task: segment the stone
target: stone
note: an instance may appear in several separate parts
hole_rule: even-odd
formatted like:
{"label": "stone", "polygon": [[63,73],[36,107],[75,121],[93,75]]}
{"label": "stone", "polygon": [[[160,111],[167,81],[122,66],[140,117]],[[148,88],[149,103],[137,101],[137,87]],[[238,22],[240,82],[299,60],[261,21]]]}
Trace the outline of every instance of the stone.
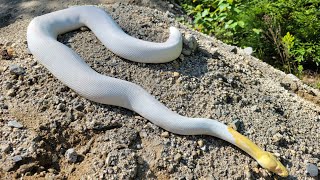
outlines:
{"label": "stone", "polygon": [[173,72],[173,77],[179,77],[180,74],[177,72]]}
{"label": "stone", "polygon": [[74,108],[78,111],[83,111],[84,109],[84,105],[81,103],[77,103],[79,104],[76,104]]}
{"label": "stone", "polygon": [[234,121],[230,123],[230,127],[237,131],[239,130],[243,122],[241,120],[238,119],[234,120]]}
{"label": "stone", "polygon": [[286,89],[289,90],[296,91],[298,90],[297,77],[293,76],[295,75],[289,74],[285,76],[285,77],[280,84]]}
{"label": "stone", "polygon": [[254,52],[253,51],[252,47],[247,47],[243,49],[244,53],[248,55],[250,55]]}
{"label": "stone", "polygon": [[237,54],[237,47],[235,46],[231,46],[230,51],[230,52],[234,52],[232,53]]}
{"label": "stone", "polygon": [[184,37],[184,44],[187,45],[188,49],[192,50],[190,51],[194,51],[198,48],[198,44],[196,38],[191,34],[186,34]]}
{"label": "stone", "polygon": [[64,103],[60,103],[57,105],[57,109],[63,112],[66,111],[66,107]]}
{"label": "stone", "polygon": [[75,163],[77,161],[78,155],[74,149],[72,148],[71,148],[67,150],[65,154],[65,156],[68,162],[73,163]]}
{"label": "stone", "polygon": [[10,152],[11,148],[11,144],[2,144],[4,145],[0,145],[0,148],[1,152],[7,153],[8,154]]}
{"label": "stone", "polygon": [[174,161],[179,162],[181,160],[182,156],[180,153],[177,153],[174,157]]}
{"label": "stone", "polygon": [[12,59],[13,56],[9,54],[8,50],[6,49],[2,50],[1,51],[1,58],[5,60],[9,60]]}
{"label": "stone", "polygon": [[12,157],[12,159],[14,162],[18,162],[22,160],[22,157],[19,155],[15,155],[17,156]]}
{"label": "stone", "polygon": [[306,172],[309,176],[314,177],[318,176],[318,167],[316,165],[309,163],[306,165]]}
{"label": "stone", "polygon": [[11,159],[9,158],[4,161],[5,162],[0,163],[0,169],[1,169],[6,172],[8,172],[12,170],[13,169],[14,169],[16,163]]}
{"label": "stone", "polygon": [[162,137],[168,138],[169,136],[169,132],[166,131],[162,133],[161,136]]}
{"label": "stone", "polygon": [[16,90],[14,89],[9,89],[6,94],[7,96],[14,97],[16,94]]}
{"label": "stone", "polygon": [[18,65],[14,64],[12,65],[10,65],[9,68],[10,74],[19,76],[24,75],[26,71],[24,71],[26,70]]}
{"label": "stone", "polygon": [[23,127],[23,125],[15,120],[11,120],[13,121],[9,121],[7,125],[10,127],[19,128],[19,129]]}
{"label": "stone", "polygon": [[204,141],[203,140],[199,140],[198,142],[197,140],[197,143],[199,147],[203,147],[204,145]]}

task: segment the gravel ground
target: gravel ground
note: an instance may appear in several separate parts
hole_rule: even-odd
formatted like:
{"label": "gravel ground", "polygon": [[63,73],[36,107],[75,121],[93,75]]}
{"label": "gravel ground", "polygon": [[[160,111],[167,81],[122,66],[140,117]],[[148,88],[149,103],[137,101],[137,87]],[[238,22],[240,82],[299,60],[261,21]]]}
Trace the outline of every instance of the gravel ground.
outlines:
{"label": "gravel ground", "polygon": [[[165,131],[133,112],[122,108],[94,103],[79,96],[55,78],[28,53],[26,42],[26,28],[31,19],[27,15],[0,29],[1,56],[0,65],[0,179],[20,178],[29,179],[39,178],[54,179],[201,179],[279,179],[279,177],[264,170],[253,159],[233,145],[216,138],[208,136],[180,136]],[[131,62],[116,56],[105,48],[93,34],[85,28],[60,36],[59,40],[79,53],[91,67],[102,74],[130,81],[140,85],[171,109],[183,115],[194,117],[204,117],[216,119],[224,123],[238,125],[238,131],[247,136],[264,149],[274,153],[288,169],[290,174],[289,179],[316,179],[320,177],[311,177],[320,166],[320,142],[319,133],[320,125],[319,92],[303,84],[292,75],[287,75],[247,54],[241,49],[227,45],[215,39],[193,31],[175,22],[173,14],[143,7],[119,4],[104,6],[125,31],[132,36],[146,40],[161,42],[168,38],[168,29],[170,25],[178,27],[185,36],[183,54],[177,60],[164,64],[142,64]]]}

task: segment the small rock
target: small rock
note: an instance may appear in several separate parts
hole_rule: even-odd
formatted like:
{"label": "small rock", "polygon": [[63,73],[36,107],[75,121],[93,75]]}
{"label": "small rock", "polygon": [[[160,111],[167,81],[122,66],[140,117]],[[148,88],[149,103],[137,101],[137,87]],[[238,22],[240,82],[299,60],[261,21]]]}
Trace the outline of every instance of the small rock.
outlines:
{"label": "small rock", "polygon": [[10,65],[9,68],[10,74],[20,76],[25,74],[25,69],[19,66],[20,65],[12,64],[14,65]]}
{"label": "small rock", "polygon": [[244,54],[250,55],[254,52],[253,51],[252,47],[247,47],[242,50],[246,53]]}
{"label": "small rock", "polygon": [[288,90],[297,91],[298,89],[297,80],[299,80],[298,78],[291,74],[287,74],[289,75],[286,75],[284,79],[282,80],[281,84],[284,88]]}
{"label": "small rock", "polygon": [[9,54],[8,50],[6,49],[2,50],[1,51],[1,55],[2,59],[7,60],[13,59],[12,58],[13,56]]}
{"label": "small rock", "polygon": [[185,40],[184,42],[188,47],[190,49],[193,51],[197,49],[198,48],[198,44],[196,39],[193,35],[189,34],[186,34],[184,40]]}
{"label": "small rock", "polygon": [[237,54],[237,47],[235,46],[231,46],[230,51],[230,52],[234,52],[232,53]]}
{"label": "small rock", "polygon": [[183,54],[188,56],[189,55],[193,52],[195,52],[196,51],[198,47],[198,43],[195,37],[191,34],[185,34],[185,36],[183,38],[184,48],[182,52]]}
{"label": "small rock", "polygon": [[169,136],[169,132],[166,131],[162,133],[161,136],[162,137],[168,138]]}
{"label": "small rock", "polygon": [[14,89],[9,89],[6,94],[7,96],[14,97],[16,94],[16,90]]}
{"label": "small rock", "polygon": [[183,54],[180,54],[179,58],[180,60],[184,60],[185,59]]}
{"label": "small rock", "polygon": [[14,162],[18,162],[22,160],[22,157],[19,155],[15,155],[17,156],[12,157],[12,159]]}
{"label": "small rock", "polygon": [[277,134],[274,134],[272,138],[273,142],[278,143],[283,139],[283,135],[279,133],[275,133]]}
{"label": "small rock", "polygon": [[8,172],[12,170],[14,168],[15,164],[15,162],[11,159],[10,158],[6,159],[3,163],[0,164],[0,169],[1,169],[6,172]]}
{"label": "small rock", "polygon": [[72,148],[71,148],[67,150],[65,154],[65,156],[68,162],[75,163],[77,160],[78,155],[74,149]]}
{"label": "small rock", "polygon": [[138,157],[137,160],[137,161],[140,165],[144,164],[144,161],[142,157]]}
{"label": "small rock", "polygon": [[245,178],[247,179],[251,179],[252,176],[250,171],[249,168],[245,168],[247,169],[244,171]]}
{"label": "small rock", "polygon": [[261,112],[261,109],[256,105],[254,105],[251,107],[252,111],[257,112]]}
{"label": "small rock", "polygon": [[85,114],[81,112],[75,112],[74,118],[77,119],[82,119],[83,118]]}
{"label": "small rock", "polygon": [[181,160],[182,156],[180,153],[177,153],[174,157],[174,161],[179,162]]}
{"label": "small rock", "polygon": [[9,152],[11,148],[11,144],[4,144],[0,146],[1,153],[2,152],[7,153],[9,153]]}
{"label": "small rock", "polygon": [[5,72],[7,70],[8,66],[0,66],[0,73]]}
{"label": "small rock", "polygon": [[306,172],[309,176],[314,177],[318,176],[318,167],[316,165],[309,163],[306,165]]}
{"label": "small rock", "polygon": [[207,150],[207,146],[205,145],[200,148],[202,151],[206,151]]}
{"label": "small rock", "polygon": [[90,29],[88,27],[84,26],[80,27],[80,30],[83,31],[88,31]]}
{"label": "small rock", "polygon": [[10,127],[18,128],[22,128],[24,126],[15,120],[11,120],[13,121],[9,121],[7,125]]}
{"label": "small rock", "polygon": [[187,56],[191,55],[192,52],[190,51],[192,50],[184,49],[182,50],[182,54]]}
{"label": "small rock", "polygon": [[179,77],[180,74],[177,72],[173,72],[173,77]]}
{"label": "small rock", "polygon": [[61,103],[60,102],[57,106],[57,109],[63,112],[67,109],[66,108],[65,104]]}
{"label": "small rock", "polygon": [[199,147],[203,147],[204,145],[204,144],[203,140],[199,140],[198,142],[197,140],[197,143]]}
{"label": "small rock", "polygon": [[53,154],[52,157],[52,162],[57,162],[58,160],[58,156],[55,154]]}
{"label": "small rock", "polygon": [[243,123],[241,120],[238,119],[234,120],[234,121],[230,123],[230,127],[237,131],[238,131]]}
{"label": "small rock", "polygon": [[84,105],[81,103],[80,103],[76,105],[75,108],[77,111],[83,111],[84,109]]}

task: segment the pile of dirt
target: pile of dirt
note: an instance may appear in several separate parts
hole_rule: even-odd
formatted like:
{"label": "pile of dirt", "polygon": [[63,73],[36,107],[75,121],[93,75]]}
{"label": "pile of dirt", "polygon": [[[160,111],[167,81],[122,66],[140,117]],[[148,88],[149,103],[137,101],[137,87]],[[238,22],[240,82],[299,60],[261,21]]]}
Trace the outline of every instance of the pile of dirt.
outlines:
{"label": "pile of dirt", "polygon": [[[31,19],[23,16],[15,22],[0,29],[1,56],[0,65],[0,179],[7,179],[23,177],[32,179],[41,177],[48,178],[59,178],[82,179],[90,178],[123,179],[208,179],[278,178],[260,167],[255,160],[231,144],[210,136],[180,136],[165,131],[133,112],[122,108],[94,103],[81,97],[60,82],[28,53],[26,39],[26,28]],[[113,4],[103,6],[129,35],[142,39],[161,43],[167,39],[169,26],[177,26],[184,35],[184,49],[179,58],[169,63],[161,64],[143,64],[131,62],[115,55],[104,47],[92,32],[85,28],[59,36],[58,40],[73,49],[94,69],[102,74],[133,82],[140,85],[168,107],[182,115],[193,117],[203,117],[215,119],[227,124],[234,122],[240,123],[238,130],[266,150],[274,153],[289,170],[289,179],[301,179],[312,178],[306,174],[308,162],[320,167],[320,142],[319,138],[320,120],[320,110],[317,105],[302,98],[299,92],[311,97],[319,98],[319,92],[303,84],[292,75],[288,75],[247,54],[239,48],[227,45],[213,38],[191,30],[175,22],[173,13],[125,4]]]}

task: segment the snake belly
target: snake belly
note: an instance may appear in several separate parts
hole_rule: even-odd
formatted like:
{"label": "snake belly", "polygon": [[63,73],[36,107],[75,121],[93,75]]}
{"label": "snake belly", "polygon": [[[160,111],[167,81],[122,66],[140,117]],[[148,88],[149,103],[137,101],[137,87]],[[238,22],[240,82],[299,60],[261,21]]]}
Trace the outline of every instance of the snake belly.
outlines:
{"label": "snake belly", "polygon": [[104,10],[94,6],[77,6],[36,17],[30,23],[27,30],[27,37],[28,47],[30,51],[39,62],[43,65],[58,79],[80,95],[92,101],[105,104],[123,107],[136,112],[153,123],[170,132],[183,135],[198,135],[202,134],[218,137],[235,145],[249,154],[263,167],[282,176],[287,176],[288,173],[284,166],[269,152],[265,152],[248,139],[224,124],[212,119],[200,118],[191,118],[180,115],[170,110],[156,99],[140,86],[130,82],[100,74],[95,71],[75,52],[63,44],[57,41],[57,35],[77,29],[83,26],[87,26],[107,48],[117,55],[129,60],[142,63],[163,63],[171,61],[179,57],[182,50],[182,36],[178,29],[174,27],[170,27],[170,36],[164,43],[158,43],[140,40],[130,36],[125,33]]}

